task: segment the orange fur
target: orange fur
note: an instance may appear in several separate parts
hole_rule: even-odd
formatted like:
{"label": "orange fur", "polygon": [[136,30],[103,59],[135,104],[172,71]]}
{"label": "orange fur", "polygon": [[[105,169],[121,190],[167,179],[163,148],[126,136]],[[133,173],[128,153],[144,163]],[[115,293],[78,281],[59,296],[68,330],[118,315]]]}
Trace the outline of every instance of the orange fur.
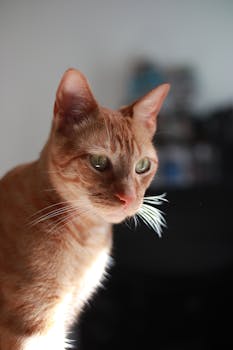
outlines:
{"label": "orange fur", "polygon": [[[54,110],[54,118],[50,136],[38,160],[34,162],[16,167],[3,177],[0,182],[0,350],[8,350],[65,349],[65,333],[79,314],[84,304],[99,283],[106,267],[111,249],[111,226],[136,212],[157,168],[157,156],[151,141],[153,133],[144,118],[134,118],[135,104],[123,110],[113,111],[100,107],[94,98],[84,76],[79,71],[69,70],[64,75],[57,92]],[[94,153],[106,155],[111,161],[111,167],[105,172],[99,172],[92,168],[88,156]],[[151,161],[151,168],[148,173],[141,175],[135,174],[135,163],[146,155]],[[156,113],[151,110],[155,130],[157,110],[155,104],[160,107],[169,87],[164,85],[158,101],[151,102]],[[123,206],[118,194],[130,193],[134,195],[134,200],[127,207]],[[146,100],[141,99],[139,109],[143,115],[143,104]],[[59,345],[51,343],[59,337]]]}

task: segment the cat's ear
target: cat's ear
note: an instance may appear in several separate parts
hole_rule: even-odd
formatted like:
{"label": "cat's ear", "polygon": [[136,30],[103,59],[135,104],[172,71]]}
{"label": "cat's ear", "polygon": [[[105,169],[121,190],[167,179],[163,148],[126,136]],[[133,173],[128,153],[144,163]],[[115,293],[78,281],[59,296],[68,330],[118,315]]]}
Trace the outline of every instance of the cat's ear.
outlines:
{"label": "cat's ear", "polygon": [[170,89],[170,84],[162,84],[151,91],[143,97],[138,100],[129,107],[124,108],[121,110],[124,115],[130,115],[136,120],[144,125],[148,130],[151,134],[153,136],[157,128],[157,117],[165,99]]}
{"label": "cat's ear", "polygon": [[54,123],[57,130],[66,132],[74,128],[74,125],[78,125],[82,120],[87,118],[97,113],[98,105],[92,93],[88,83],[86,79],[82,73],[77,70],[73,69],[68,69],[64,74],[57,90],[55,103],[54,108]]}

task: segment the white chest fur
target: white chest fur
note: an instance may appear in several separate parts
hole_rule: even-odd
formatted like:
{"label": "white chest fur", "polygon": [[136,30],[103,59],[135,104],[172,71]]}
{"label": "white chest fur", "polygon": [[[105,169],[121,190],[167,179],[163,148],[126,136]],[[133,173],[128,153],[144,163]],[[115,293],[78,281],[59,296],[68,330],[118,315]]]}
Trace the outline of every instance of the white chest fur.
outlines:
{"label": "white chest fur", "polygon": [[78,310],[80,310],[84,304],[95,290],[100,285],[105,273],[107,267],[111,260],[108,249],[104,249],[99,252],[94,260],[86,270],[79,282],[78,289],[66,294],[59,304],[54,314],[54,326],[49,330],[47,334],[34,336],[26,340],[23,346],[23,350],[42,350],[40,349],[48,350],[52,349],[63,350],[69,348],[69,344],[66,338],[66,330],[65,324],[68,318],[74,318]]}
{"label": "white chest fur", "polygon": [[104,249],[97,255],[95,259],[87,269],[84,274],[80,281],[79,287],[75,297],[76,301],[75,303],[78,308],[82,307],[82,306],[88,299],[98,286],[101,286],[101,283],[104,278],[106,269],[110,263],[110,259],[108,250]]}
{"label": "white chest fur", "polygon": [[[91,296],[102,283],[106,275],[106,271],[111,262],[111,258],[109,255],[109,247],[104,247],[98,251],[98,252],[86,249],[85,259],[80,261],[75,270],[73,282],[71,282],[69,290],[69,295],[71,292],[71,297],[70,302],[64,314],[65,318],[65,323],[68,327],[75,321],[82,310],[84,305],[88,301]],[[63,308],[63,300],[67,300],[67,295],[62,300],[61,304],[59,308]]]}

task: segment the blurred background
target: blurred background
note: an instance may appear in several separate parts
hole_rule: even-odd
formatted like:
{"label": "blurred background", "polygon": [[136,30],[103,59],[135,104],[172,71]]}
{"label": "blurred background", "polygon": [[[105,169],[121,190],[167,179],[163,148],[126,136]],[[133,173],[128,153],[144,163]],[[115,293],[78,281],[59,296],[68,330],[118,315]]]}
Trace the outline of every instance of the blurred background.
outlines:
{"label": "blurred background", "polygon": [[233,51],[232,37],[233,29],[233,2],[229,0],[167,0],[69,1],[0,0],[0,176],[14,165],[36,158],[47,138],[51,122],[55,92],[62,74],[69,67],[78,68],[87,76],[98,102],[112,109],[129,103],[162,82],[170,82],[172,86],[169,96],[160,114],[159,129],[154,141],[160,155],[160,168],[148,192],[153,195],[166,192],[169,202],[161,208],[166,214],[168,227],[160,239],[142,224],[135,230],[130,230],[125,224],[115,227],[113,257],[115,262],[105,283],[105,288],[100,290],[87,306],[79,322],[70,337],[77,340],[79,350],[145,348],[149,347],[157,350],[194,349],[215,349],[233,345],[231,320],[233,315],[233,223],[232,217],[233,195],[232,179],[233,175],[233,92],[232,73]]}

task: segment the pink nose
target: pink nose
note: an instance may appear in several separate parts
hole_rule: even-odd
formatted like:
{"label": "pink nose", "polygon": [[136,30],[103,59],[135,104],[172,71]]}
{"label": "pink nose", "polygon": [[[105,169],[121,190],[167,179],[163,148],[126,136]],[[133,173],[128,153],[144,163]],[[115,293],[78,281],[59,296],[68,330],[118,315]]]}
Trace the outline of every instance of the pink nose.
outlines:
{"label": "pink nose", "polygon": [[123,203],[121,204],[124,204],[126,206],[130,205],[136,198],[135,195],[136,194],[130,193],[119,192],[114,195]]}

